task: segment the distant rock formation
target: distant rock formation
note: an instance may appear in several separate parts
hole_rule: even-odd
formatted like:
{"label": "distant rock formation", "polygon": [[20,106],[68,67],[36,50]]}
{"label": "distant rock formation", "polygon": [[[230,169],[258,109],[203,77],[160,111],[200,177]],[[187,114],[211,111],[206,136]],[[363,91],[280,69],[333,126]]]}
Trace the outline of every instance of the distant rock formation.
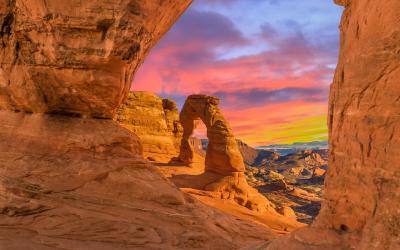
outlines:
{"label": "distant rock formation", "polygon": [[207,129],[208,145],[206,153],[206,171],[209,171],[224,175],[239,172],[244,172],[245,169],[242,156],[239,151],[236,140],[228,123],[223,116],[218,106],[220,101],[218,98],[204,95],[190,95],[187,99],[180,114],[180,121],[184,130],[181,144],[180,159],[184,162],[191,163],[193,159],[194,150],[190,142],[190,138],[192,135],[196,126],[196,123],[200,120],[204,123]]}
{"label": "distant rock formation", "polygon": [[179,121],[179,113],[175,102],[169,99],[163,99],[152,93],[148,92],[130,92],[127,100],[120,108],[115,119],[124,127],[135,133],[139,137],[142,144],[144,157],[150,160],[167,163],[173,158],[179,156],[180,143],[183,130]]}
{"label": "distant rock formation", "polygon": [[255,162],[260,153],[259,150],[249,146],[249,145],[238,139],[237,138],[237,142],[239,150],[243,158],[245,165],[247,165],[252,166]]}
{"label": "distant rock formation", "polygon": [[263,163],[266,159],[271,160],[277,160],[280,156],[278,153],[271,151],[261,149],[257,149],[250,146],[242,141],[238,139],[237,140],[239,150],[244,160],[244,161],[247,166],[259,166],[263,164]]}

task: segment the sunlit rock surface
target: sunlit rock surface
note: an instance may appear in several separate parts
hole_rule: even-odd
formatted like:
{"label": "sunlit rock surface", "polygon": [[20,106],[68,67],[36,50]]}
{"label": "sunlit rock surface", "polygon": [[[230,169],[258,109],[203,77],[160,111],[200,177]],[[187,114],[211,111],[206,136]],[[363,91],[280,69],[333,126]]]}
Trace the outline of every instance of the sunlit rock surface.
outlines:
{"label": "sunlit rock surface", "polygon": [[144,157],[152,161],[163,162],[167,163],[173,158],[179,155],[180,142],[182,137],[182,128],[179,121],[179,113],[175,102],[169,99],[163,99],[152,93],[148,92],[130,92],[127,100],[120,108],[116,117],[116,121],[137,135],[140,139],[143,149]]}

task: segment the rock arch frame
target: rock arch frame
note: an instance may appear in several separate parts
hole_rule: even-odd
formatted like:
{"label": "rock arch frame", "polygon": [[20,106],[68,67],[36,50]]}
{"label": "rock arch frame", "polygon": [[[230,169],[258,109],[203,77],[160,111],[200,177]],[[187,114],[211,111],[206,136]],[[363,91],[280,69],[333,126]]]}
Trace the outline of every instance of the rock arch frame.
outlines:
{"label": "rock arch frame", "polygon": [[[400,201],[400,178],[399,174],[400,150],[400,86],[397,81],[400,77],[399,62],[400,27],[398,23],[400,19],[400,1],[396,0],[334,0],[338,4],[346,6],[341,23],[341,47],[338,65],[329,101],[330,159],[326,187],[326,200],[314,225],[287,238],[281,239],[260,248],[279,249],[368,249],[372,246],[376,249],[400,249],[400,213],[398,209]],[[86,66],[95,66],[94,72],[112,73],[109,79],[119,82],[117,87],[102,79],[85,86],[83,77],[78,79],[73,73],[81,70],[73,64],[62,74],[56,73],[64,68],[52,68],[56,63],[44,64],[48,50],[34,58],[30,50],[34,42],[45,38],[28,39],[33,27],[45,26],[46,22],[59,22],[63,19],[52,19],[58,15],[45,15],[45,8],[38,8],[34,15],[23,15],[26,23],[34,24],[27,29],[19,29],[17,33],[11,32],[14,25],[22,25],[20,17],[10,18],[16,11],[15,7],[21,1],[11,1],[1,0],[0,10],[2,14],[1,19],[3,25],[0,37],[5,46],[0,48],[2,68],[0,75],[0,109],[5,110],[16,110],[30,113],[67,112],[97,117],[109,118],[127,93],[127,73],[134,72],[142,60],[127,64],[123,59],[131,59],[138,46],[130,47],[125,43],[121,44],[122,50],[117,48],[113,56],[105,58],[95,53],[87,61]],[[170,15],[161,15],[149,22],[143,22],[131,31],[140,38],[141,27],[147,31],[157,23],[164,21],[169,23],[187,7],[189,1],[162,1],[170,11]],[[96,34],[101,42],[107,41],[108,35],[116,26],[106,32],[105,25],[89,24],[87,32]],[[125,6],[131,6],[120,13],[128,10],[133,19],[145,18],[142,14],[154,8],[151,4],[140,11],[135,11],[136,1],[123,1]],[[51,5],[47,8],[60,15],[67,11],[75,11],[69,2],[61,8]],[[2,140],[2,148],[7,152],[11,150],[22,153],[31,152],[32,148],[21,148],[14,145],[6,146]],[[147,37],[152,41],[137,56],[142,59],[155,40],[150,32]],[[2,128],[3,135],[7,134],[18,122],[12,121]],[[152,31],[159,37],[167,28],[163,27]],[[83,1],[88,6],[97,6],[97,1]],[[35,83],[39,82],[48,89],[44,93]],[[40,69],[32,66],[37,57],[41,65]],[[92,13],[95,19],[105,19],[99,14]],[[23,3],[34,5],[40,2],[31,0]],[[43,77],[47,65],[50,77]],[[55,47],[55,51],[62,56],[64,52]],[[59,147],[49,147],[54,154]],[[44,122],[39,119],[37,127],[43,126]],[[19,73],[24,73],[27,81],[20,77]],[[8,116],[2,111],[4,122]],[[70,128],[65,128],[66,134],[71,133]],[[68,81],[60,85],[59,79]],[[103,100],[98,102],[97,92]],[[65,39],[53,40],[56,44]],[[23,114],[16,115],[20,121]],[[78,87],[79,92],[74,91],[74,86]],[[105,148],[99,148],[98,152],[103,152]],[[79,60],[80,53],[78,47],[77,54]],[[142,36],[140,42],[147,40]],[[18,134],[22,137],[26,131]],[[1,158],[8,159],[9,154]],[[126,153],[121,148],[121,155]]]}

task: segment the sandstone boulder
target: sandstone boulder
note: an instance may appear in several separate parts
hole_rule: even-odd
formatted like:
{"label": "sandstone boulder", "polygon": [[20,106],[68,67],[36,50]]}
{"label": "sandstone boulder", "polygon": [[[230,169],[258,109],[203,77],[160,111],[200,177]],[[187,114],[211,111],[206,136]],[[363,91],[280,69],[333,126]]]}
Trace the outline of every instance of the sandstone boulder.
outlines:
{"label": "sandstone boulder", "polygon": [[125,98],[130,88],[133,75],[143,61],[149,50],[172,25],[179,16],[190,4],[191,0],[167,0],[163,1],[153,0],[139,1],[133,0],[111,1],[107,0],[63,1],[48,0],[44,1],[32,0],[0,0],[0,109],[17,110],[38,113],[70,113],[79,115],[110,118]]}

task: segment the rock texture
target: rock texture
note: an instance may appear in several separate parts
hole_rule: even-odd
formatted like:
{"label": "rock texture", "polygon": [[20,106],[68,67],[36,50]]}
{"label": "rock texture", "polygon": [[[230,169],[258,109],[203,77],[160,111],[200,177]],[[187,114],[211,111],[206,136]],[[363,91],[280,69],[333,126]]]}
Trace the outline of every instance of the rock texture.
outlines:
{"label": "rock texture", "polygon": [[[266,249],[400,249],[400,178],[399,174],[400,148],[400,86],[398,82],[400,74],[400,1],[396,0],[381,1],[377,0],[362,1],[358,0],[334,1],[345,6],[340,28],[341,32],[341,42],[339,62],[331,90],[329,109],[330,150],[329,161],[329,169],[327,173],[325,199],[319,216],[311,229],[300,231],[290,238],[274,242]],[[327,229],[333,229],[326,234]]]}
{"label": "rock texture", "polygon": [[64,1],[48,0],[0,0],[0,109],[17,110],[38,113],[71,113],[79,115],[110,118],[125,98],[130,88],[133,74],[142,62],[149,50],[170,27],[179,16],[190,4],[191,0],[148,0],[144,1],[130,0],[113,1],[107,0]]}
{"label": "rock texture", "polygon": [[255,243],[260,240],[270,239],[274,234],[265,228],[224,214],[202,204],[181,192],[142,158],[139,139],[128,130],[109,120],[83,119],[51,115],[17,113],[0,110],[0,249],[14,250],[81,249],[235,249]]}
{"label": "rock texture", "polygon": [[181,144],[180,157],[181,160],[187,163],[191,162],[193,158],[194,150],[190,142],[190,138],[192,135],[196,126],[196,123],[200,120],[204,123],[207,129],[208,145],[206,153],[206,171],[209,171],[224,175],[236,172],[245,172],[245,167],[236,140],[228,123],[223,116],[218,106],[220,101],[218,98],[204,95],[193,95],[188,97],[180,114],[180,121],[184,130]]}
{"label": "rock texture", "polygon": [[339,61],[331,90],[329,114],[330,144],[329,168],[326,183],[326,201],[323,205],[321,214],[316,225],[351,232],[359,232],[363,234],[359,247],[366,249],[371,246],[382,249],[393,249],[400,248],[400,212],[396,209],[400,204],[400,178],[399,174],[400,148],[400,86],[398,82],[400,75],[400,25],[400,2],[396,0],[381,1],[373,0],[369,1],[345,1],[346,7],[341,23],[341,45]]}
{"label": "rock texture", "polygon": [[146,92],[130,92],[127,100],[120,108],[116,117],[116,121],[126,128],[135,133],[140,139],[143,149],[143,153],[145,158],[159,162],[168,162],[173,158],[179,155],[180,142],[182,137],[182,132],[183,130],[179,122],[179,114],[175,102],[168,99],[163,99],[152,93]]}

